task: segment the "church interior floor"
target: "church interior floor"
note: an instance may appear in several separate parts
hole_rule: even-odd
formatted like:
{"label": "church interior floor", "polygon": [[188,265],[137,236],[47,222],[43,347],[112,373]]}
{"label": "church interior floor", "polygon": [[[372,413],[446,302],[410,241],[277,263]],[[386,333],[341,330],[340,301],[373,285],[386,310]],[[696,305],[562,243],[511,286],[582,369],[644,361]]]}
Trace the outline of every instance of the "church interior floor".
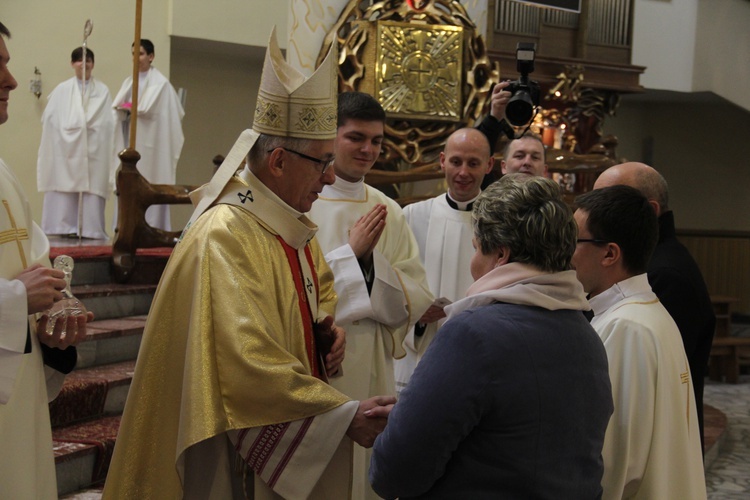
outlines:
{"label": "church interior floor", "polygon": [[730,384],[715,382],[707,380],[704,395],[704,402],[718,409],[726,415],[728,422],[726,434],[718,455],[706,472],[706,482],[709,499],[714,500],[750,499],[750,375],[741,375],[738,384]]}
{"label": "church interior floor", "polygon": [[[709,500],[729,500],[750,498],[750,374],[740,375],[738,384],[729,384],[707,380],[704,392],[704,403],[721,411],[727,417],[727,429],[721,441],[718,456],[711,462],[706,473],[706,482]],[[732,334],[744,337],[750,337],[750,325],[734,324]]]}

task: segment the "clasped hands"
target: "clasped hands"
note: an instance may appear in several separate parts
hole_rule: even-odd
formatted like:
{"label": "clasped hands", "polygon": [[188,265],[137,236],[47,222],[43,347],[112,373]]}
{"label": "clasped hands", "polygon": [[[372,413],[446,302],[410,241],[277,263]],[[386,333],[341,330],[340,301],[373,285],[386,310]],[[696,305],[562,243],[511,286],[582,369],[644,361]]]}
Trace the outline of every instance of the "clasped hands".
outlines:
{"label": "clasped hands", "polygon": [[[62,271],[35,264],[24,270],[15,278],[23,283],[26,289],[27,297],[28,314],[44,313],[63,297],[62,291],[66,285]],[[49,318],[45,313],[37,319],[37,337],[41,343],[53,348],[65,349],[78,344],[86,338],[86,324],[94,319],[94,314],[88,311],[86,315],[71,316],[58,318],[51,333],[47,334],[47,329]]]}
{"label": "clasped hands", "polygon": [[370,211],[358,219],[349,231],[349,244],[358,260],[367,265],[370,265],[372,261],[372,254],[382,234],[386,224],[387,210],[386,206],[382,204],[376,204]]}
{"label": "clasped hands", "polygon": [[376,396],[359,402],[359,407],[346,433],[351,439],[366,448],[372,447],[376,438],[384,429],[387,423],[387,418],[397,400],[394,396]]}

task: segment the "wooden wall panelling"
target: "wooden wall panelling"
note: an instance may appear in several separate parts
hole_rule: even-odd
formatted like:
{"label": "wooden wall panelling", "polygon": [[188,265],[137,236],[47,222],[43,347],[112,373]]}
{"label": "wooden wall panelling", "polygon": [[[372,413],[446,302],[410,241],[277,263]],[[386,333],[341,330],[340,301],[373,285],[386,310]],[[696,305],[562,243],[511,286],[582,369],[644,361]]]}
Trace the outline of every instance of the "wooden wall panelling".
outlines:
{"label": "wooden wall panelling", "polygon": [[735,297],[739,300],[733,307],[733,311],[745,315],[750,315],[750,234],[735,234],[709,231],[678,231],[678,237],[688,249],[698,264],[711,294]]}

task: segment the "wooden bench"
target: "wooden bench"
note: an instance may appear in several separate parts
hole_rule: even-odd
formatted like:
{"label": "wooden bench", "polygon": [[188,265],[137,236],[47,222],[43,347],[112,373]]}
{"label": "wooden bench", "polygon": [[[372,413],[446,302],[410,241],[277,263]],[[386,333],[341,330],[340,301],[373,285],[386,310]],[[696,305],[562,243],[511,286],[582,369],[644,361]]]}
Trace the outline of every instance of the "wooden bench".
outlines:
{"label": "wooden bench", "polygon": [[746,337],[720,337],[716,336],[713,340],[710,355],[709,375],[711,379],[721,381],[722,377],[729,383],[737,383],[739,376],[739,371],[741,358],[750,359],[750,338]]}

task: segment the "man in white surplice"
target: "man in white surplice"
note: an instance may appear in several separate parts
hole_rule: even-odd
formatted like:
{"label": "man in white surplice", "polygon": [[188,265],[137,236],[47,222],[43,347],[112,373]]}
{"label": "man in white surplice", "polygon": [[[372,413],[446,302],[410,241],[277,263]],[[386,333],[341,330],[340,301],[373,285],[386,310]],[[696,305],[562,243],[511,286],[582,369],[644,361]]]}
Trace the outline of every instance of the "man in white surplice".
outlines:
{"label": "man in white surplice", "polygon": [[[60,391],[64,377],[75,366],[77,355],[75,345],[86,337],[86,321],[94,318],[92,313],[67,319],[58,319],[52,334],[46,333],[47,315],[38,316],[63,297],[61,291],[66,285],[63,272],[49,268],[49,242],[39,226],[33,222],[29,204],[19,181],[11,170],[0,160],[0,306],[0,451],[0,474],[3,498],[57,499],[57,489],[48,404]],[[4,39],[10,36],[8,29],[0,22],[0,126],[8,120],[9,93],[18,86],[7,65],[10,57]],[[66,335],[61,331],[65,325]]]}
{"label": "man in white surplice", "polygon": [[[141,39],[139,62],[139,96],[138,103],[136,149],[141,156],[137,164],[138,169],[148,182],[156,184],[176,184],[176,167],[183,146],[184,138],[181,123],[184,113],[181,101],[168,79],[157,69],[152,64],[155,54],[154,44],[149,40]],[[115,134],[115,143],[117,153],[128,146],[129,138],[129,123],[132,104],[132,77],[127,77],[112,102],[117,114],[118,126],[123,129]],[[150,226],[167,230],[171,229],[169,205],[153,205],[146,211],[146,221]],[[119,158],[115,158],[116,165],[120,165]]]}
{"label": "man in white surplice", "polygon": [[37,174],[38,191],[45,193],[41,225],[44,232],[49,235],[64,235],[75,234],[86,238],[101,239],[109,238],[105,228],[104,212],[106,200],[113,189],[114,170],[113,166],[115,120],[111,111],[112,101],[108,87],[92,76],[95,60],[93,51],[87,49],[85,68],[83,62],[83,47],[78,47],[71,53],[71,65],[75,72],[75,76],[59,84],[48,97],[48,103],[42,116],[42,136],[38,153]]}
{"label": "man in white surplice", "polygon": [[[335,145],[335,183],[324,187],[319,199],[308,214],[319,227],[318,240],[334,276],[334,285],[339,298],[335,316],[337,322],[347,330],[346,356],[343,365],[343,376],[331,380],[333,386],[354,399],[364,399],[378,394],[395,395],[393,360],[404,356],[403,341],[409,329],[422,315],[433,301],[420,259],[418,246],[398,204],[378,190],[366,185],[363,180],[378,158],[384,134],[385,113],[379,103],[369,95],[358,92],[348,92],[339,95],[338,112],[338,127]],[[369,486],[368,475],[370,452],[355,447],[353,482],[353,498],[378,498]]]}
{"label": "man in white surplice", "polygon": [[594,315],[591,324],[600,336],[607,352],[615,411],[608,425],[603,448],[604,473],[602,481],[604,499],[636,498],[641,499],[671,498],[690,499],[706,499],[706,490],[697,416],[689,367],[678,328],[648,284],[646,269],[658,237],[657,217],[648,200],[633,187],[618,185],[596,190],[578,197],[575,218],[580,230],[572,264],[589,298]]}
{"label": "man in white surplice", "polygon": [[404,343],[406,357],[395,361],[395,374],[397,393],[405,388],[419,360],[445,318],[442,306],[464,297],[467,289],[473,282],[469,264],[474,251],[472,245],[473,230],[471,220],[472,205],[481,192],[481,184],[485,175],[491,171],[494,161],[490,153],[490,145],[484,134],[477,129],[461,128],[448,137],[444,151],[440,155],[440,166],[445,175],[448,192],[427,200],[408,205],[404,209],[404,214],[416,238],[431,291],[437,299],[409,332]]}

